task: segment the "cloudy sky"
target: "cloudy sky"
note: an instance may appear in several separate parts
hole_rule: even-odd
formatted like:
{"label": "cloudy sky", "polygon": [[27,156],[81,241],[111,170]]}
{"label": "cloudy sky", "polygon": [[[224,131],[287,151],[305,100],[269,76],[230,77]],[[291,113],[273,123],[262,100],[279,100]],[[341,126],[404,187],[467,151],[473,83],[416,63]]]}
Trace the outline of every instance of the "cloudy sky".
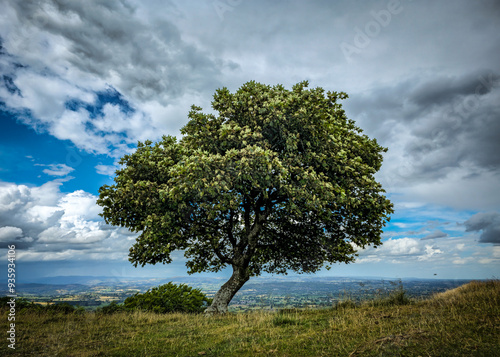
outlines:
{"label": "cloudy sky", "polygon": [[378,177],[397,209],[384,233],[382,248],[361,250],[357,263],[337,266],[322,275],[440,278],[499,278],[500,269],[500,0],[396,1],[265,1],[251,0],[163,1],[105,0],[79,1],[62,0],[22,1],[0,0],[0,259],[7,262],[7,244],[16,244],[18,279],[25,281],[39,277],[62,275],[175,276],[187,274],[181,253],[171,265],[134,269],[126,258],[136,236],[124,229],[105,225],[98,215],[100,208],[95,203],[99,186],[111,183],[118,158],[134,150],[137,140],[156,140],[165,134],[179,136],[192,103],[201,106],[208,113],[214,90],[224,86],[233,92],[249,80],[289,87],[305,79],[314,87],[347,92],[350,98],[343,103],[348,115],[367,133],[389,149]]}

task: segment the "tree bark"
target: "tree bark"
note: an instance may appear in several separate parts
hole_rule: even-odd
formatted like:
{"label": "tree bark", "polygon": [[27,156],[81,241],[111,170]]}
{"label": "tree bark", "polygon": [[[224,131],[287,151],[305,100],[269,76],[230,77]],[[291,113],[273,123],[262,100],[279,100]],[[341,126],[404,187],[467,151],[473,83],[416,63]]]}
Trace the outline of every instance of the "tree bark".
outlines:
{"label": "tree bark", "polygon": [[212,304],[205,310],[205,314],[211,315],[216,314],[222,314],[227,313],[228,309],[228,305],[234,296],[244,284],[248,281],[250,277],[247,269],[233,265],[233,273],[229,280],[224,284],[214,296]]}

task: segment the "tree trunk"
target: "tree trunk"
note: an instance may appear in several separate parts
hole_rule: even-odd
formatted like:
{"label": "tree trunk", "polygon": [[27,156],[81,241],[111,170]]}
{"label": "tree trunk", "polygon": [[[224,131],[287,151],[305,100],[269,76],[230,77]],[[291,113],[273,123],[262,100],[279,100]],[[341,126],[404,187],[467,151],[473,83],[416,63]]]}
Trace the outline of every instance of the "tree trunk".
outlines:
{"label": "tree trunk", "polygon": [[233,266],[233,273],[229,280],[225,283],[215,295],[212,304],[205,311],[205,313],[210,315],[215,314],[220,314],[227,313],[228,309],[228,305],[231,300],[234,296],[244,284],[248,281],[250,277],[248,273],[247,269],[236,266]]}

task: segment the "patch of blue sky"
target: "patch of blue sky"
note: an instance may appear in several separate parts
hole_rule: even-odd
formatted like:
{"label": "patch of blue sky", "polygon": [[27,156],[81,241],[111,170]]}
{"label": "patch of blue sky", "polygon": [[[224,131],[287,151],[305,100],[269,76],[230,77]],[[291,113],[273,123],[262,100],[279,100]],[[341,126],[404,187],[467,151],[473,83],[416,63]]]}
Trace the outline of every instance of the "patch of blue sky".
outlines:
{"label": "patch of blue sky", "polygon": [[[53,179],[62,179],[61,192],[71,192],[77,190],[82,190],[97,195],[98,188],[105,184],[111,184],[112,180],[107,176],[97,173],[96,165],[113,165],[115,160],[107,155],[101,155],[89,154],[77,148],[68,140],[58,140],[44,131],[40,124],[35,130],[19,122],[18,118],[33,118],[30,110],[11,112],[4,103],[0,102],[0,119],[3,129],[0,134],[0,180],[33,186],[41,185]],[[95,92],[95,103],[89,103],[76,99],[70,99],[65,104],[67,109],[77,111],[81,108],[87,111],[91,120],[104,115],[103,109],[106,104],[118,106],[121,112],[127,115],[134,113],[135,109],[125,100],[121,94],[112,87],[108,87],[105,91]],[[43,172],[47,165],[65,165],[73,169],[67,177],[52,177]],[[102,136],[109,135],[109,133],[98,131],[91,122],[87,122],[85,127],[95,135]],[[3,78],[3,83],[11,93],[18,91],[17,87],[12,87],[13,83],[12,78]],[[123,132],[114,132],[113,136],[123,139],[122,143],[129,147],[134,146],[126,143],[127,135]]]}
{"label": "patch of blue sky", "polygon": [[76,98],[66,101],[65,106],[67,110],[77,111],[80,109],[86,110],[89,114],[89,118],[93,119],[104,116],[103,109],[106,104],[110,104],[119,107],[121,112],[127,115],[132,114],[136,111],[123,96],[123,95],[110,85],[106,90],[95,92],[96,97],[94,103],[89,103]]}
{"label": "patch of blue sky", "polygon": [[[45,132],[38,132],[23,124],[17,123],[15,114],[0,109],[0,120],[2,127],[0,134],[0,180],[6,182],[13,182],[30,186],[38,186],[55,179],[60,179],[64,181],[61,187],[61,192],[71,192],[77,190],[82,190],[96,195],[100,185],[112,183],[110,178],[96,173],[95,165],[113,165],[114,159],[104,155],[92,155],[78,149],[68,140],[59,140]],[[64,177],[50,176],[43,172],[47,165],[61,165],[65,165],[74,169],[69,175],[72,179],[65,181]]]}
{"label": "patch of blue sky", "polygon": [[20,96],[22,96],[20,89],[16,86],[12,77],[7,75],[3,75],[2,78],[3,84],[8,91],[12,94],[16,94]]}
{"label": "patch of blue sky", "polygon": [[392,215],[391,220],[384,229],[385,237],[390,238],[406,237],[419,238],[426,238],[432,233],[441,232],[449,237],[454,237],[464,235],[464,228],[463,223],[472,215],[478,212],[473,211],[458,211],[454,209],[446,207],[440,207],[428,205],[424,205],[416,207],[400,209],[396,209],[394,214]]}

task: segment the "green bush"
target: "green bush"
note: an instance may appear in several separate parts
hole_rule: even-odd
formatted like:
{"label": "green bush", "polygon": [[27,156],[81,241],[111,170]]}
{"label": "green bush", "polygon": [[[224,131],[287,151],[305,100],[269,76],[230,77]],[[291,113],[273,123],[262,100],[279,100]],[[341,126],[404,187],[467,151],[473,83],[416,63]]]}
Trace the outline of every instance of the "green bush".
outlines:
{"label": "green bush", "polygon": [[127,311],[127,310],[123,304],[118,304],[115,300],[108,305],[101,307],[97,308],[96,312],[108,315],[118,312],[120,312]]}
{"label": "green bush", "polygon": [[151,311],[159,313],[178,312],[200,313],[204,311],[207,306],[211,304],[211,299],[209,299],[198,289],[194,289],[184,284],[176,285],[171,282],[151,289],[144,293],[138,293],[124,300],[124,305],[125,309],[130,310],[136,310]]}
{"label": "green bush", "polygon": [[388,299],[388,304],[391,305],[403,305],[410,304],[411,302],[410,298],[406,295],[406,290],[399,288],[401,289],[397,289],[391,293]]}
{"label": "green bush", "polygon": [[295,325],[299,325],[299,321],[291,317],[286,315],[281,312],[278,312],[277,315],[273,318],[272,322],[274,326],[280,326]]}
{"label": "green bush", "polygon": [[63,303],[57,303],[44,306],[43,309],[48,312],[57,313],[67,314],[78,313],[82,313],[85,311],[83,307],[72,305],[66,302],[61,302]]}
{"label": "green bush", "polygon": [[403,286],[401,280],[398,282],[391,282],[391,285],[397,286],[393,290],[389,292],[388,296],[370,301],[369,300],[368,305],[375,306],[394,306],[411,304],[412,302],[406,293],[406,291]]}
{"label": "green bush", "polygon": [[345,309],[353,309],[357,307],[355,302],[353,300],[349,299],[348,298],[347,300],[335,302],[337,303],[332,307],[336,310]]}

